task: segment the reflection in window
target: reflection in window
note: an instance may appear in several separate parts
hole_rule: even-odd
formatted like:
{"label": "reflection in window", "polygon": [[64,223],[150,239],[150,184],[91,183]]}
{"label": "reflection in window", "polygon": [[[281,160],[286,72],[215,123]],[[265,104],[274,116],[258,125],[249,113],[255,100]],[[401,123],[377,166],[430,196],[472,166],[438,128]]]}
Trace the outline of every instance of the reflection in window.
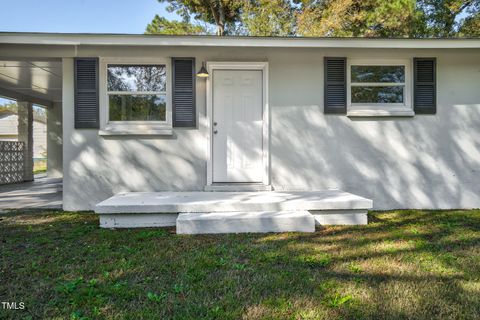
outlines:
{"label": "reflection in window", "polygon": [[405,66],[378,66],[356,65],[351,66],[351,82],[358,82],[367,83],[371,82],[394,83],[405,83]]}
{"label": "reflection in window", "polygon": [[165,96],[159,95],[109,95],[109,117],[110,121],[165,121],[166,117],[166,101]]}
{"label": "reflection in window", "polygon": [[109,111],[109,121],[166,121],[166,65],[107,65],[107,88]]}
{"label": "reflection in window", "polygon": [[351,74],[351,104],[404,104],[405,100],[405,65],[392,66],[388,65],[352,65],[350,70]]}
{"label": "reflection in window", "polygon": [[403,103],[403,86],[380,87],[370,86],[353,86],[351,93],[351,103],[381,103],[383,104],[388,103]]}

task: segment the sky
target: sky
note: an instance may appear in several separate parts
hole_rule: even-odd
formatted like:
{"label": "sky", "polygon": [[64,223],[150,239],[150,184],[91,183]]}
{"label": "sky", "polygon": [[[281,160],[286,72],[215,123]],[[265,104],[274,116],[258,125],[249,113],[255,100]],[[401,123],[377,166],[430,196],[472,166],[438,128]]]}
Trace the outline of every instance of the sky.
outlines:
{"label": "sky", "polygon": [[156,14],[172,19],[178,18],[175,14],[169,13],[165,10],[166,5],[155,0],[0,0],[1,13],[0,24],[0,31],[19,32],[51,32],[74,33],[117,33],[140,34],[144,33],[146,26]]}

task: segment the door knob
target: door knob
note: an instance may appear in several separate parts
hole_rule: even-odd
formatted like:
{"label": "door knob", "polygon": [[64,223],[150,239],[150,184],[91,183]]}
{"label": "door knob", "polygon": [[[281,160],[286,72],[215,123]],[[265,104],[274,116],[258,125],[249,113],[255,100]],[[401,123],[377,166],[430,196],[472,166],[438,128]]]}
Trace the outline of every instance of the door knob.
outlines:
{"label": "door knob", "polygon": [[216,134],[219,132],[216,130],[214,130],[213,133]]}
{"label": "door knob", "polygon": [[213,122],[213,124],[215,127],[218,123],[217,122]]}

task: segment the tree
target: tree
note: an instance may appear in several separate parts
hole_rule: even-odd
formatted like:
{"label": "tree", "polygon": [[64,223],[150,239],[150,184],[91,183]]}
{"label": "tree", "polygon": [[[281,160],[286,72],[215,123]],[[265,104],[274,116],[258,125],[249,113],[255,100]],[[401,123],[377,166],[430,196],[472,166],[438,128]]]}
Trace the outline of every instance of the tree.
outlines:
{"label": "tree", "polygon": [[479,24],[480,0],[295,0],[300,6],[297,16],[297,30],[299,35],[306,36],[351,36],[356,37],[360,36],[373,37],[431,37],[480,36]]}
{"label": "tree", "polygon": [[189,22],[185,21],[170,21],[163,17],[156,15],[152,21],[152,22],[147,25],[145,34],[156,34],[179,35],[189,35],[208,34],[209,32],[206,28],[200,25],[193,24]]}
{"label": "tree", "polygon": [[434,37],[453,37],[459,35],[466,34],[470,36],[480,36],[479,22],[480,0],[418,0],[418,6],[425,14],[427,22],[426,32],[425,36]]}
{"label": "tree", "polygon": [[0,118],[19,113],[18,112],[18,106],[16,102],[9,102],[2,105],[0,105]]}
{"label": "tree", "polygon": [[462,24],[459,30],[459,35],[462,37],[476,37],[476,38],[480,37],[480,14],[477,12],[476,14],[469,17],[465,19],[463,19]]}
{"label": "tree", "polygon": [[229,30],[235,30],[237,26],[235,25],[241,21],[241,8],[244,4],[244,0],[157,0],[160,2],[166,2],[170,5],[167,6],[167,11],[176,13],[182,17],[185,22],[189,22],[191,17],[197,20],[212,24],[216,26],[216,34],[221,36],[229,33]]}
{"label": "tree", "polygon": [[299,35],[306,36],[367,37],[414,37],[419,36],[419,30],[422,24],[423,16],[416,8],[416,0],[328,0],[324,1],[310,0],[301,0],[296,2],[300,4],[300,9],[297,15],[297,30]]}
{"label": "tree", "polygon": [[[0,118],[18,114],[18,106],[16,102],[8,102],[0,106]],[[35,105],[34,104],[32,108],[33,112],[33,117],[35,121],[40,121],[38,122],[46,123],[47,119],[47,113],[45,108]]]}
{"label": "tree", "polygon": [[194,24],[190,24],[190,18],[215,26],[217,35],[282,36],[370,37],[405,37],[414,38],[437,37],[480,37],[480,0],[157,0],[168,3],[167,10],[178,14],[183,18],[182,22],[171,22],[159,17],[147,27],[147,32],[160,29],[162,33],[189,34],[204,33]]}
{"label": "tree", "polygon": [[257,0],[255,1],[246,1],[242,9],[241,22],[246,32],[246,34],[254,36],[290,36],[294,35],[295,27],[295,16],[291,1],[287,0]]}

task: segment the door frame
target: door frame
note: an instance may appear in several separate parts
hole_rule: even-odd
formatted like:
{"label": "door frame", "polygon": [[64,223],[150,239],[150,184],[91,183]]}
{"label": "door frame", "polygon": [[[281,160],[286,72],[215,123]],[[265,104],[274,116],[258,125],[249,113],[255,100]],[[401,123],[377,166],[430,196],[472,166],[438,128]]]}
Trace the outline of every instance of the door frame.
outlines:
{"label": "door frame", "polygon": [[268,98],[268,62],[223,62],[208,61],[206,65],[207,70],[210,75],[206,80],[206,113],[207,141],[208,145],[207,152],[207,186],[211,186],[213,183],[213,137],[212,133],[213,127],[213,70],[258,70],[262,71],[262,109],[262,123],[263,121],[262,130],[262,162],[263,166],[262,183],[265,185],[270,185],[270,129],[269,120],[270,116]]}

